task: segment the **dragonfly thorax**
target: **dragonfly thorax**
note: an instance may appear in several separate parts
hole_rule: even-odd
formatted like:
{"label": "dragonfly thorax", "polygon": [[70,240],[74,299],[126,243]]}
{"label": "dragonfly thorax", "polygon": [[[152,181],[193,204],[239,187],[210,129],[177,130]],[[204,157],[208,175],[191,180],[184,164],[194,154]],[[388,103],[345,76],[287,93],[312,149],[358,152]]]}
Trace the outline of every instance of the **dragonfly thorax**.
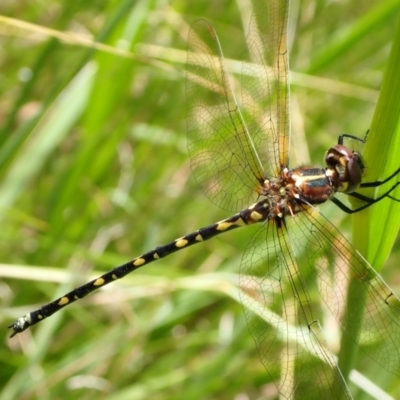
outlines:
{"label": "dragonfly thorax", "polygon": [[355,152],[340,144],[338,144],[329,149],[325,156],[327,168],[319,168],[308,166],[299,167],[291,170],[284,168],[278,177],[265,180],[261,189],[261,194],[264,199],[250,207],[249,210],[257,210],[256,219],[253,219],[250,214],[246,216],[248,223],[259,222],[260,220],[282,218],[286,215],[293,215],[303,210],[305,205],[312,205],[324,203],[333,196],[337,192],[350,193],[356,190],[360,185],[364,168],[360,154]]}

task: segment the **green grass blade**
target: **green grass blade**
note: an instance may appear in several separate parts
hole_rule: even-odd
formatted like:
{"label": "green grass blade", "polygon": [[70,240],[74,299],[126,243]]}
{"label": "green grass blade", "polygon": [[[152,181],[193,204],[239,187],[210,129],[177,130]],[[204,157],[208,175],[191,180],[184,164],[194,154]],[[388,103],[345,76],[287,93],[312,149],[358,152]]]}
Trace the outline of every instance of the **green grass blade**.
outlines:
{"label": "green grass blade", "polygon": [[[363,153],[367,171],[365,181],[371,182],[384,179],[392,174],[399,166],[400,132],[400,75],[398,71],[400,60],[400,24],[398,24],[396,33],[389,58],[386,72],[383,81],[380,95],[374,116],[369,137]],[[361,212],[354,215],[353,224],[353,244],[377,271],[381,270],[390,252],[399,230],[400,212],[400,203],[389,199],[385,199],[380,202]],[[349,292],[358,293],[359,304],[348,304],[344,325],[351,326],[350,335],[357,338],[363,315],[356,322],[351,312],[351,308],[360,309],[359,305],[364,303],[366,295],[363,285],[359,284],[358,279],[351,279]],[[343,334],[339,359],[339,364],[343,375],[347,378],[354,364],[357,351],[356,343]],[[392,181],[377,189],[369,189],[362,192],[369,196],[377,197],[396,183],[400,181],[400,177],[396,176]],[[395,198],[400,198],[400,188],[391,193]]]}

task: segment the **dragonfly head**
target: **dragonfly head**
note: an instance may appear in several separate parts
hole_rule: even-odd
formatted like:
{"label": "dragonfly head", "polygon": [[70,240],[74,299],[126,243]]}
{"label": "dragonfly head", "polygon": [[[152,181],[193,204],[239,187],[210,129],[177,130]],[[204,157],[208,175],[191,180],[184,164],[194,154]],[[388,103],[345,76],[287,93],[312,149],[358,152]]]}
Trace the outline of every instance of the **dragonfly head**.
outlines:
{"label": "dragonfly head", "polygon": [[365,168],[359,153],[351,150],[341,144],[337,144],[329,149],[325,155],[325,161],[329,169],[336,171],[338,175],[338,186],[337,190],[344,193],[352,193],[358,188],[361,183],[364,169]]}

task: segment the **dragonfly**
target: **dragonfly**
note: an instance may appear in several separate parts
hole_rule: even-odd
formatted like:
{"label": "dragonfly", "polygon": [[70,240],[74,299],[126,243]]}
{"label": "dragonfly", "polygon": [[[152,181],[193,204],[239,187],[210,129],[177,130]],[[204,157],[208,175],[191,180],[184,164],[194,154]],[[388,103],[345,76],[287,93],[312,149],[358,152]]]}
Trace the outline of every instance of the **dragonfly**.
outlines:
{"label": "dragonfly", "polygon": [[[247,42],[250,46],[250,58],[243,63],[241,78],[242,93],[240,106],[234,94],[228,75],[221,46],[216,31],[207,21],[201,19],[193,24],[189,33],[186,77],[188,146],[193,174],[206,196],[217,206],[234,214],[227,218],[157,247],[112,270],[13,322],[11,337],[46,319],[66,306],[156,260],[234,229],[255,224],[261,225],[250,241],[243,255],[240,274],[241,299],[250,332],[253,337],[264,367],[276,384],[277,392],[285,399],[335,399],[352,397],[335,359],[327,348],[308,284],[312,281],[318,289],[323,303],[355,343],[362,343],[364,353],[396,376],[400,350],[400,300],[368,263],[331,223],[318,211],[317,206],[330,200],[348,214],[361,211],[386,198],[398,201],[392,194],[400,168],[383,181],[362,182],[365,167],[361,155],[345,146],[344,140],[355,139],[364,143],[368,138],[358,139],[350,135],[340,135],[338,141],[325,154],[326,167],[305,166],[289,169],[289,146],[290,142],[287,34],[288,0],[257,1],[249,25]],[[349,277],[356,279],[367,294],[352,312],[356,315],[364,314],[360,333],[354,336],[342,317]],[[387,191],[375,198],[369,198],[356,190],[364,188],[376,188],[394,181]],[[354,198],[359,202],[354,208],[342,202],[336,195],[341,193]],[[287,288],[291,288],[292,296],[286,296]],[[280,372],[278,379],[275,373],[278,368]]]}

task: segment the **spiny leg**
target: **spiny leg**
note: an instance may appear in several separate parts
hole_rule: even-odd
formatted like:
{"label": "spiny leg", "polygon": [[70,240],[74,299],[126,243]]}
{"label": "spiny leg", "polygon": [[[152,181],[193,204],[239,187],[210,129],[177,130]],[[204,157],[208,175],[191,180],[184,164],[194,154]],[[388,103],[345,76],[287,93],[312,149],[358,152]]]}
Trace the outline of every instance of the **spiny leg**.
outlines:
{"label": "spiny leg", "polygon": [[[397,169],[397,170],[388,177],[385,179],[381,181],[367,182],[361,183],[360,186],[362,188],[369,188],[378,187],[388,182],[400,173],[400,168]],[[399,182],[395,184],[391,190],[399,184],[400,182]]]}
{"label": "spiny leg", "polygon": [[[335,197],[331,198],[331,201],[339,207],[340,209],[348,214],[352,214],[363,210],[373,205],[387,197],[395,201],[400,201],[400,200],[390,195],[393,190],[400,185],[400,181],[395,184],[389,190],[377,198],[372,198],[361,194],[357,192],[347,193],[347,195],[360,200],[364,201],[366,204],[362,206],[352,209],[345,205],[345,204]],[[400,168],[388,178],[383,181],[370,182],[368,183],[362,184],[359,186],[363,188],[370,187],[377,187],[387,182],[400,172]]]}
{"label": "spiny leg", "polygon": [[343,134],[338,137],[338,144],[343,145],[344,141],[344,138],[351,139],[355,140],[361,143],[365,144],[367,140],[369,133],[369,129],[366,133],[365,137],[362,139],[356,136],[348,134]]}

